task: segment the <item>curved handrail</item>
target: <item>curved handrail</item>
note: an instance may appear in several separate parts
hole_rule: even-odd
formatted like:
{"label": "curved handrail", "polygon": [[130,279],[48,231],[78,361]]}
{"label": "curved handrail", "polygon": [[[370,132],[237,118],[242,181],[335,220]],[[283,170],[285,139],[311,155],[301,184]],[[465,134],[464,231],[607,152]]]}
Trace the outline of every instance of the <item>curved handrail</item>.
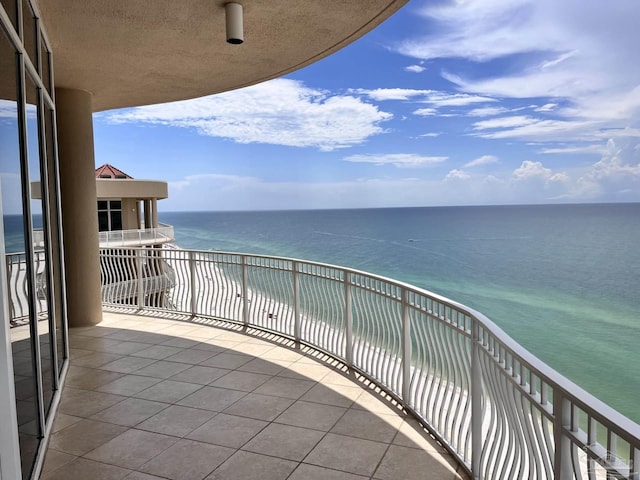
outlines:
{"label": "curved handrail", "polygon": [[[316,262],[262,255],[177,249],[160,251],[162,259],[171,267],[175,283],[158,297],[157,307],[147,301],[146,308],[155,308],[223,319],[275,332],[327,352],[368,377],[396,397],[404,407],[418,417],[475,478],[596,478],[605,477],[638,479],[637,466],[640,459],[640,426],[583,390],[527,351],[484,315],[450,299],[406,283],[354,269]],[[148,249],[118,251],[111,249],[101,251],[103,265],[146,261]],[[140,281],[138,298],[142,298],[145,287]]]}

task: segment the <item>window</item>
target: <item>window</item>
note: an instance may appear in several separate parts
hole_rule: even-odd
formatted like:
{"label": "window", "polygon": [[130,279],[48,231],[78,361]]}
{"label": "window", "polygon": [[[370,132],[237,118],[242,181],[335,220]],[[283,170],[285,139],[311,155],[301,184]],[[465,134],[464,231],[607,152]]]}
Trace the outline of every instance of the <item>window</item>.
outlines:
{"label": "window", "polygon": [[122,222],[122,202],[119,200],[102,200],[98,202],[98,221],[99,231],[107,231],[122,230],[123,227]]}

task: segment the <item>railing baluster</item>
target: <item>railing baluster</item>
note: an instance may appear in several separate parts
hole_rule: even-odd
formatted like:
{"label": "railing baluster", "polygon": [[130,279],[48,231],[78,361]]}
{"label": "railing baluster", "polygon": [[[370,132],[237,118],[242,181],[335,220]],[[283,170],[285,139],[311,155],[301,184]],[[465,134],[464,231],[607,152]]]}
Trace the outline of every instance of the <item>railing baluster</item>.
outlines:
{"label": "railing baluster", "polygon": [[353,324],[352,301],[351,288],[351,274],[345,270],[344,273],[345,319],[345,357],[347,366],[351,369],[353,366],[353,336],[352,332]]}
{"label": "railing baluster", "polygon": [[411,397],[410,392],[411,388],[410,384],[411,380],[411,358],[412,354],[411,345],[410,315],[409,304],[409,292],[406,288],[402,288],[401,293],[402,323],[402,350],[403,354],[402,363],[402,380],[403,384],[402,389],[402,398],[405,405],[409,405]]}
{"label": "railing baluster", "polygon": [[190,307],[191,315],[194,316],[197,314],[197,299],[196,276],[196,262],[194,258],[195,253],[192,251],[188,251],[188,258],[190,277]]}
{"label": "railing baluster", "polygon": [[140,310],[144,308],[144,301],[143,266],[142,249],[137,249],[135,250],[137,277],[137,303]]}
{"label": "railing baluster", "polygon": [[562,393],[556,389],[553,396],[553,403],[554,423],[553,427],[554,437],[554,479],[559,480],[568,480],[572,478],[571,465],[571,451],[572,445],[570,440],[564,433],[564,428],[571,425],[571,410],[569,401],[565,399]]}
{"label": "railing baluster", "polygon": [[247,286],[248,276],[248,268],[246,255],[241,255],[242,263],[242,294],[243,316],[243,323],[246,327],[249,323],[249,308],[247,296],[248,290]]}
{"label": "railing baluster", "polygon": [[471,403],[472,407],[471,420],[471,437],[472,441],[471,468],[474,480],[482,480],[481,466],[480,462],[483,444],[482,433],[483,414],[482,413],[482,374],[480,360],[480,331],[478,323],[475,319],[472,319],[472,336],[471,340],[472,344],[471,369]]}
{"label": "railing baluster", "polygon": [[301,336],[300,297],[299,277],[298,268],[298,264],[297,260],[292,262],[293,280],[294,302],[294,337],[296,344],[300,343]]}

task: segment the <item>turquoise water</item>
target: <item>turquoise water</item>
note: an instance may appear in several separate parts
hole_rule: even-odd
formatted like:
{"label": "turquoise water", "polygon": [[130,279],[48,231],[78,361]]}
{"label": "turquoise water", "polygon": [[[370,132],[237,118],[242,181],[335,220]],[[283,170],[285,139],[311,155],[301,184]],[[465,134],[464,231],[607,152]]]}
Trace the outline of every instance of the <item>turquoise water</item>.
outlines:
{"label": "turquoise water", "polygon": [[640,235],[640,204],[635,204],[597,205],[460,207],[258,212],[196,212],[160,213],[160,221],[175,226],[177,244],[184,248],[242,252],[294,257],[346,266],[401,280],[446,296],[484,313],[527,349],[564,375],[634,420],[640,423],[640,317],[640,253],[637,246]]}

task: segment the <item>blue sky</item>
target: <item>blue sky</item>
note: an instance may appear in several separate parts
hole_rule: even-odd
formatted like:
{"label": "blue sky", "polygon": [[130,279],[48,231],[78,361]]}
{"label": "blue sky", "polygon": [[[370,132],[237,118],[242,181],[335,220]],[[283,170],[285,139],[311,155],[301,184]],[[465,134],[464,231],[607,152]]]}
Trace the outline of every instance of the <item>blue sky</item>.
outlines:
{"label": "blue sky", "polygon": [[[244,89],[189,101],[99,113],[94,116],[96,164],[111,163],[137,178],[168,180],[170,198],[159,203],[160,210],[238,210],[583,202],[640,202],[640,28],[640,3],[635,0],[609,2],[568,0],[442,0],[425,2],[412,1],[374,31],[334,55],[285,77]],[[244,40],[251,43],[251,32],[246,31]]]}

